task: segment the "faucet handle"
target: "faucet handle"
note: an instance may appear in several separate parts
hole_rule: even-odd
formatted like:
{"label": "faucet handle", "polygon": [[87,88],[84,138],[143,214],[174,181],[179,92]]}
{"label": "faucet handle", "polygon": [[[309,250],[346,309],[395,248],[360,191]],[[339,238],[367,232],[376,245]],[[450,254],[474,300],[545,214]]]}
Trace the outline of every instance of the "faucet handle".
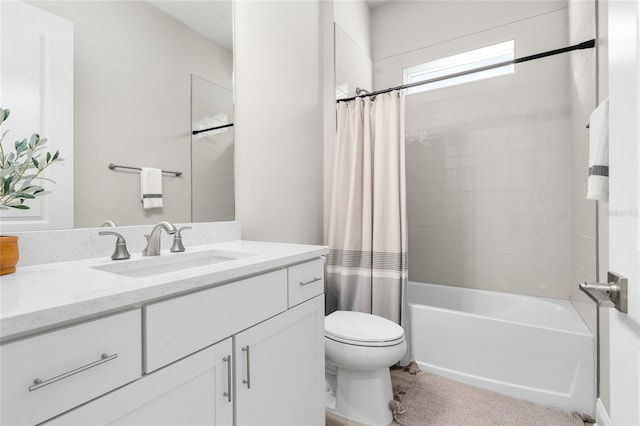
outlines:
{"label": "faucet handle", "polygon": [[170,252],[184,252],[185,248],[182,242],[181,231],[189,229],[193,229],[192,228],[191,226],[184,226],[186,227],[179,228],[175,234],[174,235],[172,247],[170,248]]}
{"label": "faucet handle", "polygon": [[100,236],[108,235],[112,235],[117,237],[115,249],[111,257],[112,260],[120,260],[129,259],[130,255],[128,251],[126,246],[126,242],[123,236],[117,232],[109,231],[99,231]]}

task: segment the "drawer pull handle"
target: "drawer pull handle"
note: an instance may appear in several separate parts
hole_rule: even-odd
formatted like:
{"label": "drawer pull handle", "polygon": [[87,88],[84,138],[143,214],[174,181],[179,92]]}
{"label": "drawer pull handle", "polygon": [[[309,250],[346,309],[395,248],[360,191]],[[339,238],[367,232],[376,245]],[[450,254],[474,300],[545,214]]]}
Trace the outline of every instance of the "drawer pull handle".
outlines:
{"label": "drawer pull handle", "polygon": [[70,371],[57,376],[50,379],[44,380],[37,378],[33,381],[33,385],[27,389],[31,392],[51,384],[81,372],[92,368],[117,358],[119,354],[115,353],[110,355],[103,353],[100,359]]}
{"label": "drawer pull handle", "polygon": [[316,282],[322,280],[322,278],[313,278],[313,279],[307,282],[302,282],[302,281],[298,284],[301,286],[305,286]]}
{"label": "drawer pull handle", "polygon": [[247,378],[241,382],[247,385],[247,389],[250,389],[250,348],[248,344],[247,346],[243,347],[242,346],[242,351],[247,353],[246,354],[246,358],[247,362],[246,361],[247,373]]}
{"label": "drawer pull handle", "polygon": [[227,368],[228,380],[228,391],[223,393],[223,396],[227,396],[228,402],[232,402],[231,392],[232,380],[232,372],[231,355],[227,355],[229,356],[223,358],[223,362],[224,361],[228,363]]}

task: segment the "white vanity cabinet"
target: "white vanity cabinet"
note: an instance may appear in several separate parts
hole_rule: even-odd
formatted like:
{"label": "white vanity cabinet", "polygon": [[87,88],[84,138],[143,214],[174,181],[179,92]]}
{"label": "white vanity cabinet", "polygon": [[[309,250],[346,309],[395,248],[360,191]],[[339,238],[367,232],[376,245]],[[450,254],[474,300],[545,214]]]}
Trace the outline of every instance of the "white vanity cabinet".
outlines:
{"label": "white vanity cabinet", "polygon": [[180,361],[170,365],[140,379],[133,383],[52,420],[46,425],[69,426],[110,425],[162,426],[191,425],[231,425],[233,421],[233,406],[231,397],[232,375],[231,357],[232,349],[232,338],[219,343],[202,350]]}
{"label": "white vanity cabinet", "polygon": [[235,338],[236,368],[236,404],[237,410],[236,425],[241,426],[280,425],[300,426],[307,425],[324,425],[324,306],[324,296],[318,296],[271,319],[238,334]]}
{"label": "white vanity cabinet", "polygon": [[87,322],[20,340],[0,346],[1,372],[1,396],[0,425],[29,425],[36,424],[137,379],[141,376],[141,313],[139,308],[131,311]]}
{"label": "white vanity cabinet", "polygon": [[234,334],[286,310],[287,306],[287,270],[283,269],[177,297],[143,306],[145,321],[145,372],[151,372],[167,364]]}
{"label": "white vanity cabinet", "polygon": [[[137,366],[139,375],[117,389],[50,420],[46,425],[245,425],[249,426],[268,425],[290,426],[324,425],[324,268],[322,259],[315,259],[308,262],[143,305],[143,320],[132,326],[142,330],[142,354],[138,353]],[[29,420],[15,424],[31,424],[37,422]]]}

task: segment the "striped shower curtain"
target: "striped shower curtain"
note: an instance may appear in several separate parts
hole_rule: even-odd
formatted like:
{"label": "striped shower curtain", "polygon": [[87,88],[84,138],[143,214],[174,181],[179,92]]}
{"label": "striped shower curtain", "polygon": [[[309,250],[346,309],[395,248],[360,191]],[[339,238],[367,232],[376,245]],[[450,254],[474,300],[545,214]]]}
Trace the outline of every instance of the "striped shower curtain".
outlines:
{"label": "striped shower curtain", "polygon": [[408,273],[407,256],[404,126],[404,95],[397,91],[378,95],[374,99],[367,97],[337,104],[337,134],[335,143],[330,204],[328,241],[330,251],[327,263],[327,314],[337,310],[348,310],[372,313],[389,319],[397,323],[402,323],[403,295]]}

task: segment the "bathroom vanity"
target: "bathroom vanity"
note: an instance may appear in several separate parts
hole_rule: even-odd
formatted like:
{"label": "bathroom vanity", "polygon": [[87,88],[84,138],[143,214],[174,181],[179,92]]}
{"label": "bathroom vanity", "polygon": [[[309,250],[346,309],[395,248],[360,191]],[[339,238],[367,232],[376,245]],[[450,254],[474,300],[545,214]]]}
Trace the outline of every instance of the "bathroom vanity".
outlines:
{"label": "bathroom vanity", "polygon": [[190,247],[187,253],[144,258],[134,254],[131,259],[117,262],[102,258],[30,266],[2,279],[0,294],[2,298],[0,357],[2,361],[1,398],[1,424],[85,425],[89,424],[148,425],[260,425],[324,425],[324,263],[325,247],[304,245],[234,241]]}

